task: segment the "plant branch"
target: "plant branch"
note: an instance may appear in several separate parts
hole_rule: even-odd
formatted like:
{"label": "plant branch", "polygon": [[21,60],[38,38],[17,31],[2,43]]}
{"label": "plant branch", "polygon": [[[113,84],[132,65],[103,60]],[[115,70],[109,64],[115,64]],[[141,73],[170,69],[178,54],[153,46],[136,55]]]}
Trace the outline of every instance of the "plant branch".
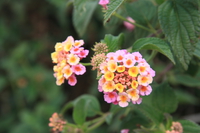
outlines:
{"label": "plant branch", "polygon": [[91,66],[91,63],[83,63],[79,62],[83,65],[86,66]]}
{"label": "plant branch", "polygon": [[156,56],[157,52],[158,51],[153,50],[150,56],[147,60],[147,62],[149,62]]}
{"label": "plant branch", "polygon": [[174,65],[171,63],[168,65],[167,65],[165,69],[160,73],[156,76],[155,81],[160,82],[161,82],[164,76],[164,74],[165,76],[167,72],[172,69]]}
{"label": "plant branch", "polygon": [[62,116],[68,109],[73,107],[73,105],[72,101],[67,103],[66,103],[64,107],[62,109],[60,113]]}
{"label": "plant branch", "polygon": [[106,113],[104,114],[99,118],[97,118],[91,121],[91,123],[95,123],[88,128],[88,132],[89,132],[95,129],[105,122],[106,118],[109,114],[110,113]]}
{"label": "plant branch", "polygon": [[153,33],[156,34],[156,31],[155,31],[151,29],[149,29],[139,24],[134,22],[134,23],[130,21],[122,16],[115,12],[113,15],[118,18],[124,21],[126,21],[136,26],[137,27],[141,28],[148,31]]}

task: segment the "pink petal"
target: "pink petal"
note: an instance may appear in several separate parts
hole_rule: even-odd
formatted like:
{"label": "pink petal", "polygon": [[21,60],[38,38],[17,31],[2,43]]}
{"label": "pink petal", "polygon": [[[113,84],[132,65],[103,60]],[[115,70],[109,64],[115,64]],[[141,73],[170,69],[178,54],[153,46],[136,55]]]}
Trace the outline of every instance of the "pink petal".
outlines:
{"label": "pink petal", "polygon": [[68,78],[68,84],[72,86],[74,86],[77,82],[77,80],[74,74],[72,75]]}
{"label": "pink petal", "polygon": [[84,67],[82,64],[77,64],[79,65],[73,65],[72,67],[72,71],[77,75],[83,75],[86,71],[85,65]]}
{"label": "pink petal", "polygon": [[84,50],[80,51],[81,52],[77,55],[81,58],[86,58],[87,54],[88,56],[89,50]]}

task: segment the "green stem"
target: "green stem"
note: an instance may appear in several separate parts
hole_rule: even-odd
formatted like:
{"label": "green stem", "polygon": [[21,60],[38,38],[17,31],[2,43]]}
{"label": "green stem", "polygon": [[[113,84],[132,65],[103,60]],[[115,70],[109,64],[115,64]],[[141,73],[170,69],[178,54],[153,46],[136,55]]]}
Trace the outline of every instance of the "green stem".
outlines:
{"label": "green stem", "polygon": [[62,109],[60,113],[62,116],[68,109],[73,107],[73,105],[72,101],[70,102],[69,102],[66,104],[65,105]]}
{"label": "green stem", "polygon": [[107,117],[109,113],[105,113],[107,114],[102,115],[102,117],[95,119],[91,122],[94,122],[92,123],[97,122],[88,128],[88,132],[89,132],[95,129],[101,125],[105,122],[106,118]]}
{"label": "green stem", "polygon": [[149,29],[139,24],[134,22],[134,23],[130,21],[122,16],[115,12],[113,15],[118,18],[124,21],[126,21],[136,26],[137,27],[141,28],[150,32],[155,33],[155,31],[151,29]]}
{"label": "green stem", "polygon": [[[103,117],[99,117],[97,118],[96,118],[92,120],[86,122],[86,126],[87,124],[88,126],[93,124],[101,120],[102,118]],[[103,115],[102,114],[102,116],[103,116]]]}
{"label": "green stem", "polygon": [[156,56],[157,52],[157,51],[154,50],[154,52],[153,50],[150,56],[147,60],[147,62],[149,62]]}
{"label": "green stem", "polygon": [[83,63],[79,62],[83,65],[86,66],[91,66],[91,63]]}
{"label": "green stem", "polygon": [[155,36],[158,37],[159,37],[159,35],[152,25],[148,22],[148,27],[153,31],[154,31]]}

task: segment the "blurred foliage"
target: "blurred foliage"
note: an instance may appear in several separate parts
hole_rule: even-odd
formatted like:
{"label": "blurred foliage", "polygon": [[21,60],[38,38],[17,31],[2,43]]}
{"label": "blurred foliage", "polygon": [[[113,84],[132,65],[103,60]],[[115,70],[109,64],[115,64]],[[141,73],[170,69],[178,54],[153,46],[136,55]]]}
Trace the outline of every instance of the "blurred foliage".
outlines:
{"label": "blurred foliage", "polygon": [[[53,65],[49,54],[54,51],[54,46],[56,42],[65,40],[67,36],[71,35],[76,39],[80,38],[73,25],[73,13],[72,0],[33,0],[20,0],[16,1],[6,0],[0,0],[0,63],[0,132],[19,133],[39,133],[50,132],[48,125],[50,116],[55,112],[59,112],[65,103],[76,98],[82,94],[87,93],[95,95],[101,103],[101,107],[102,111],[108,111],[110,106],[103,101],[102,94],[98,94],[96,76],[95,72],[88,71],[84,76],[78,78],[79,82],[74,88],[65,84],[60,87],[56,86],[53,74]],[[186,115],[199,113],[200,89],[199,81],[200,81],[199,59],[193,58],[189,66],[188,71],[183,72],[173,66],[165,56],[158,54],[155,59],[151,62],[152,66],[158,75],[155,78],[155,86],[162,81],[167,80],[174,89],[179,102],[178,109],[172,114],[176,117],[182,117]],[[128,47],[139,38],[147,36],[149,33],[137,28],[131,32],[125,29],[122,22],[111,16],[110,21],[103,25],[103,16],[101,7],[97,6],[87,27],[84,34],[82,33],[82,37],[85,41],[85,48],[91,50],[92,46],[106,35],[104,34],[111,34],[115,36],[122,32],[124,33],[124,45],[121,47]],[[107,120],[108,124],[111,118],[114,122],[109,128],[105,123],[98,129],[93,131],[94,133],[111,132],[117,132],[123,128],[128,128],[132,129],[138,126],[141,122],[148,124],[147,119],[143,117],[140,111],[136,110],[133,114],[127,111],[127,117],[122,116],[122,111],[116,116],[109,116]],[[72,113],[70,109],[65,115],[66,119],[72,122]],[[155,28],[158,25],[153,22],[158,18],[154,18],[150,15],[148,19],[148,23],[154,23]],[[134,9],[125,12],[120,10],[116,11],[121,14],[129,14],[136,11]],[[162,4],[165,0],[155,0],[154,3]],[[149,51],[143,50],[144,57],[148,57]],[[91,56],[82,61],[89,62]],[[155,14],[155,6],[150,13]],[[149,12],[145,8],[141,8],[147,13]],[[111,109],[117,109],[117,107],[111,107]],[[134,119],[129,119],[131,115]],[[89,66],[87,69],[92,70]],[[196,54],[198,58],[198,50]],[[135,119],[139,120],[136,123]],[[138,18],[139,20],[144,18]]]}

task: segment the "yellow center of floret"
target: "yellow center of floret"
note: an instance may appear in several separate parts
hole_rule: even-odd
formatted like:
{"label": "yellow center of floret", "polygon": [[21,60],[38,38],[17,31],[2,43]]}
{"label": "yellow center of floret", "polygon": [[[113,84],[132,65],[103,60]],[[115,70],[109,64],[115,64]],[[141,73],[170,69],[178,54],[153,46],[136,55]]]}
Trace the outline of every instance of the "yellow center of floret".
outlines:
{"label": "yellow center of floret", "polygon": [[131,84],[131,86],[134,90],[135,89],[138,87],[138,82],[135,80],[133,80]]}
{"label": "yellow center of floret", "polygon": [[138,67],[134,66],[130,68],[129,68],[128,72],[130,76],[135,77],[137,76],[139,72]]}
{"label": "yellow center of floret", "polygon": [[114,78],[114,73],[109,71],[107,71],[104,76],[107,81],[112,81]]}
{"label": "yellow center of floret", "polygon": [[123,66],[118,66],[117,68],[117,72],[119,72],[120,73],[125,71],[125,67]]}
{"label": "yellow center of floret", "polygon": [[118,83],[115,85],[116,91],[117,89],[120,93],[123,92],[124,88],[124,86],[122,84]]}

